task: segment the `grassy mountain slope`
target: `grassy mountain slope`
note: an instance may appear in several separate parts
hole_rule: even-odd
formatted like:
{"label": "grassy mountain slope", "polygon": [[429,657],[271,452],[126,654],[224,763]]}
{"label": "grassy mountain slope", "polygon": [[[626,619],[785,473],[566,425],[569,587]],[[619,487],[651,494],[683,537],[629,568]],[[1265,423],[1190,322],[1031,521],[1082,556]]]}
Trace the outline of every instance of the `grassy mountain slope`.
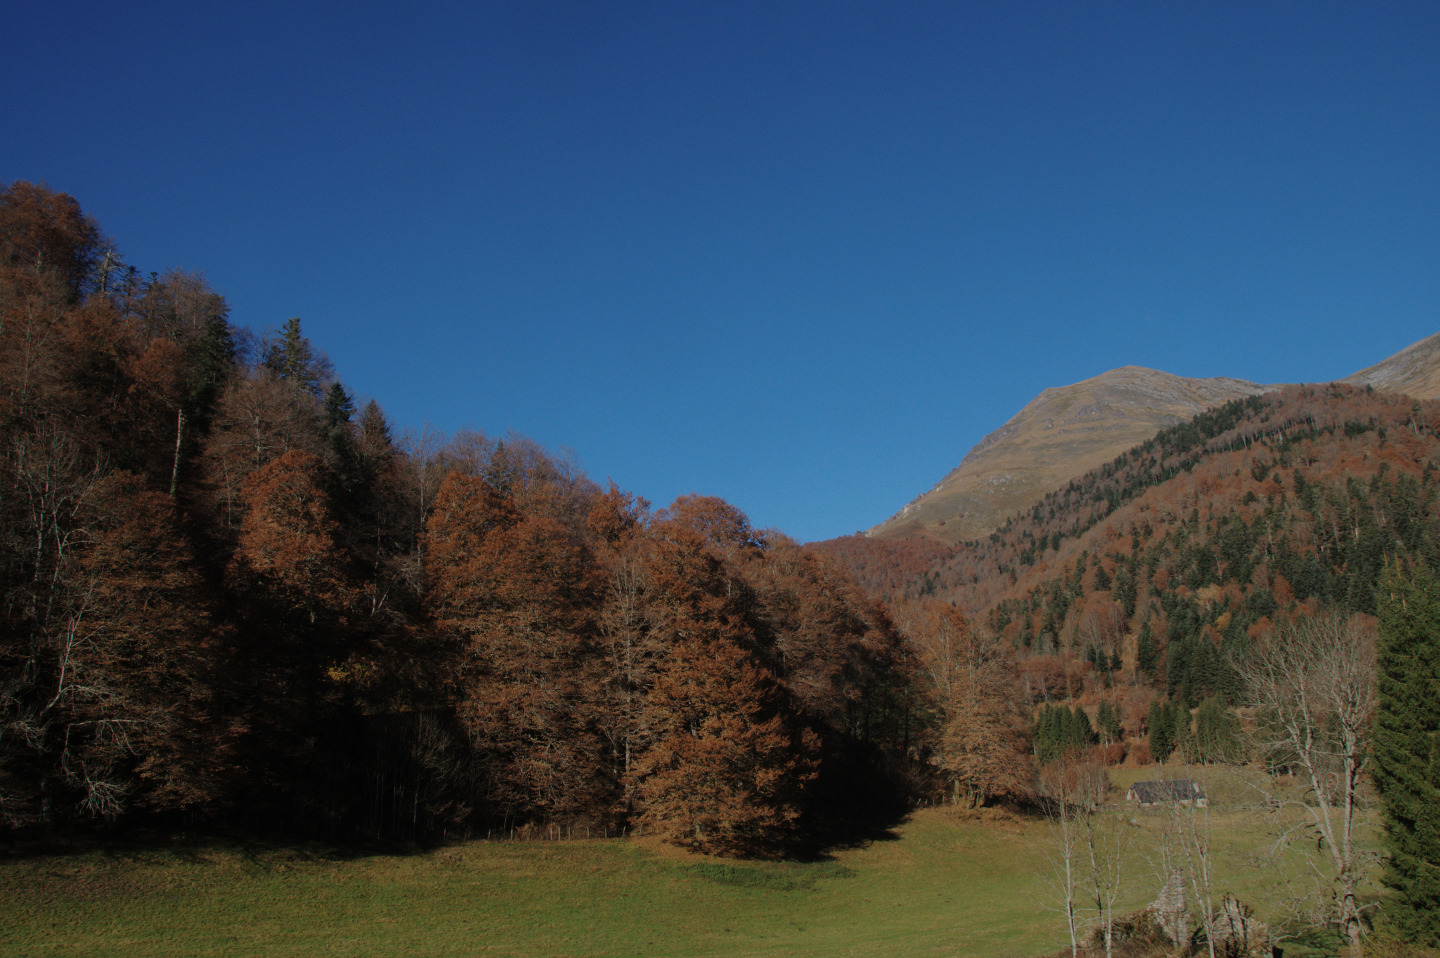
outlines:
{"label": "grassy mountain slope", "polygon": [[1186,421],[1200,412],[1236,398],[1263,393],[1267,387],[1237,379],[1191,379],[1129,365],[1073,385],[1045,390],[1003,426],[982,440],[943,481],[870,532],[871,536],[885,539],[927,535],[949,544],[982,537],[1050,490],[1110,460],[1165,427]]}
{"label": "grassy mountain slope", "polygon": [[1372,386],[1378,390],[1401,393],[1423,399],[1440,399],[1440,332],[1415,343],[1377,364],[1354,374],[1341,381],[1360,386]]}
{"label": "grassy mountain slope", "polygon": [[[1191,379],[1129,365],[1075,384],[1045,390],[1010,420],[977,444],[943,480],[866,534],[881,541],[923,536],[949,545],[981,538],[1052,490],[1106,462],[1159,431],[1236,398],[1262,393],[1275,387],[1230,378]],[[1435,334],[1341,381],[1423,399],[1440,399],[1440,334]]]}

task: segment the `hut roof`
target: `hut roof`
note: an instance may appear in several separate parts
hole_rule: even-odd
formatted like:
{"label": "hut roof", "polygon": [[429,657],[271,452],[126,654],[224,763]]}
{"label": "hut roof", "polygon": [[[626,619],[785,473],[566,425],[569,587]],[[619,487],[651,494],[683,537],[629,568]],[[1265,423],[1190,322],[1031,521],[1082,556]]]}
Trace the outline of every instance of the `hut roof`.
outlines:
{"label": "hut roof", "polygon": [[1205,798],[1204,790],[1199,784],[1191,780],[1138,781],[1130,788],[1130,796],[1142,804],[1152,804],[1186,802],[1201,800]]}

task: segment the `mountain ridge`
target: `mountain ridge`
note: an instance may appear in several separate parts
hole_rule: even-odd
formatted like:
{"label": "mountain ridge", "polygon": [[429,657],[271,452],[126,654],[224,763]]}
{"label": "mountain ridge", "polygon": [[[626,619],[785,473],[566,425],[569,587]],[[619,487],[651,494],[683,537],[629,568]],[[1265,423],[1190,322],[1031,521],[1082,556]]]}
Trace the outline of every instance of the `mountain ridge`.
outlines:
{"label": "mountain ridge", "polygon": [[985,436],[936,486],[867,534],[873,537],[890,538],[924,535],[950,543],[987,535],[1010,515],[1071,478],[1105,462],[1160,430],[1232,399],[1267,391],[1271,387],[1231,378],[1190,379],[1138,366],[1124,366],[1068,386],[1046,388],[998,429]]}
{"label": "mountain ridge", "polygon": [[[1064,483],[1104,463],[1161,430],[1237,398],[1269,392],[1285,384],[1266,385],[1229,377],[1191,378],[1128,364],[1067,386],[1047,387],[999,428],[986,435],[934,486],[864,534],[877,540],[922,537],[952,545],[988,535],[1009,518]],[[1423,399],[1440,398],[1440,336],[1438,332],[1340,381],[1408,395]]]}
{"label": "mountain ridge", "polygon": [[1440,332],[1413,343],[1376,364],[1353,374],[1339,381],[1359,386],[1370,386],[1380,390],[1405,394],[1421,399],[1440,399]]}

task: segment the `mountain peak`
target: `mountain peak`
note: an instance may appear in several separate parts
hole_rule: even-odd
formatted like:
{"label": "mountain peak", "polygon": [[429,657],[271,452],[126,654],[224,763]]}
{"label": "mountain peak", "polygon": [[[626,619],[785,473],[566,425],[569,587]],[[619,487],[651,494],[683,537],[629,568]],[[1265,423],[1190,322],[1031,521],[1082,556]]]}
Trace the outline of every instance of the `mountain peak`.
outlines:
{"label": "mountain peak", "polygon": [[[1129,364],[1068,386],[1046,388],[1005,424],[982,439],[942,481],[866,534],[878,538],[928,537],[951,544],[988,535],[1012,515],[1031,506],[1049,492],[1153,436],[1157,431],[1239,398],[1279,388],[1228,377],[1188,378]],[[1439,332],[1413,344],[1380,363],[1347,377],[1342,382],[1429,399],[1440,398],[1440,336]]]}
{"label": "mountain peak", "polygon": [[1242,380],[1224,378],[1192,379],[1137,366],[1123,366],[1072,385],[1045,389],[1002,427],[983,438],[937,486],[910,503],[905,509],[868,533],[883,538],[924,535],[952,543],[986,535],[1012,514],[1073,477],[1100,465],[1166,427],[1186,420],[1204,410],[1236,398],[1264,392],[1268,387]]}

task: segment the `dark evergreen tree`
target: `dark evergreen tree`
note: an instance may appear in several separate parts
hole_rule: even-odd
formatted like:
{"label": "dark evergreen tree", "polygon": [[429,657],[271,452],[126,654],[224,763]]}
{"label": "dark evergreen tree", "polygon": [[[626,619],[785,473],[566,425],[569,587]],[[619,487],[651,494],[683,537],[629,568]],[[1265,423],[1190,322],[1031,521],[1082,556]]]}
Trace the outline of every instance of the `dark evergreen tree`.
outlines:
{"label": "dark evergreen tree", "polygon": [[1440,945],[1440,585],[1427,569],[1404,571],[1396,564],[1387,568],[1379,589],[1378,704],[1375,744],[1375,779],[1382,801],[1388,850],[1384,881],[1396,894],[1386,906],[1398,931],[1411,942],[1428,946]]}
{"label": "dark evergreen tree", "polygon": [[1088,716],[1082,708],[1048,704],[1043,706],[1038,719],[1034,735],[1034,745],[1037,759],[1041,765],[1047,764],[1069,752],[1095,744],[1096,737]]}
{"label": "dark evergreen tree", "polygon": [[318,398],[321,394],[321,384],[329,371],[329,363],[324,357],[316,353],[309,340],[302,334],[299,318],[291,318],[286,322],[281,331],[279,340],[269,344],[265,352],[265,366],[273,373]]}
{"label": "dark evergreen tree", "polygon": [[1102,740],[1107,743],[1111,743],[1119,741],[1122,735],[1119,711],[1108,699],[1102,699],[1098,708],[1096,722],[1098,732]]}
{"label": "dark evergreen tree", "polygon": [[207,428],[217,400],[226,383],[234,372],[237,351],[233,331],[225,316],[222,299],[216,313],[207,320],[204,331],[191,345],[189,359],[189,394],[187,398],[187,417],[202,431]]}
{"label": "dark evergreen tree", "polygon": [[340,429],[350,422],[355,410],[354,402],[341,383],[336,381],[331,386],[325,400],[324,407],[327,425],[332,430]]}
{"label": "dark evergreen tree", "polygon": [[1072,710],[1068,710],[1066,745],[1068,750],[1074,748],[1081,748],[1095,743],[1096,736],[1088,715],[1083,708],[1077,706]]}
{"label": "dark evergreen tree", "polygon": [[1061,744],[1063,734],[1059,707],[1046,704],[1041,708],[1033,738],[1037,761],[1042,765],[1047,764],[1064,751]]}
{"label": "dark evergreen tree", "polygon": [[1150,619],[1147,618],[1140,631],[1137,642],[1137,670],[1148,679],[1153,679],[1157,672],[1159,664],[1159,651],[1155,641]]}
{"label": "dark evergreen tree", "polygon": [[1166,647],[1166,693],[1172,698],[1177,699],[1187,697],[1188,688],[1193,688],[1192,656],[1194,643],[1187,637],[1182,634],[1172,637]]}
{"label": "dark evergreen tree", "polygon": [[1120,602],[1127,620],[1134,614],[1135,610],[1137,594],[1135,579],[1130,566],[1121,564],[1117,567],[1112,586],[1112,597]]}
{"label": "dark evergreen tree", "polygon": [[1184,761],[1196,764],[1199,760],[1197,756],[1198,748],[1189,710],[1178,702],[1172,702],[1169,707],[1172,725],[1174,732],[1175,749],[1179,751]]}
{"label": "dark evergreen tree", "polygon": [[1177,732],[1176,711],[1170,704],[1160,700],[1156,700],[1151,703],[1147,720],[1150,752],[1157,761],[1165,761],[1173,751],[1177,743]]}

